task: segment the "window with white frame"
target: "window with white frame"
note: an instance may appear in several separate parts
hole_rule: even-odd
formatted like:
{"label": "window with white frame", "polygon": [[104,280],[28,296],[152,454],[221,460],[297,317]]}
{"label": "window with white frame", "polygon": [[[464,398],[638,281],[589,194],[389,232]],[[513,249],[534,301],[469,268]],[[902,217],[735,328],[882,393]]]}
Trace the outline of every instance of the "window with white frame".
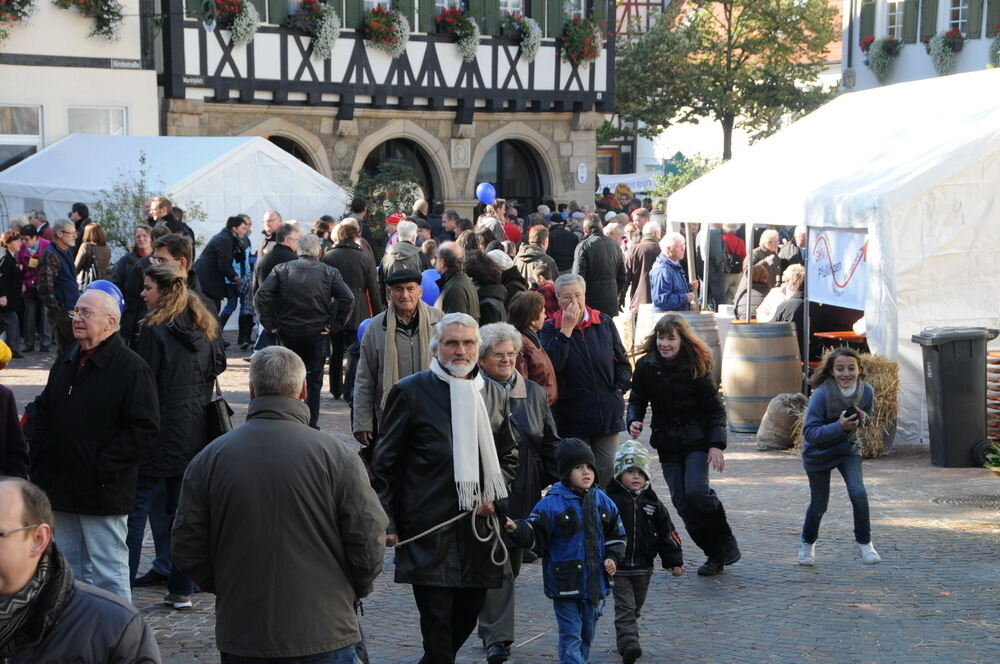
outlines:
{"label": "window with white frame", "polygon": [[957,29],[961,31],[963,35],[967,34],[968,26],[969,0],[950,0],[948,29]]}
{"label": "window with white frame", "polygon": [[902,35],[904,16],[904,6],[905,4],[903,0],[889,0],[886,4],[886,36],[895,39],[901,39]]}
{"label": "window with white frame", "polygon": [[363,7],[364,11],[369,11],[374,9],[381,4],[384,7],[389,7],[391,3],[387,0],[363,0]]}
{"label": "window with white frame", "polygon": [[0,170],[6,169],[40,150],[42,146],[42,131],[41,106],[0,105]]}
{"label": "window with white frame", "polygon": [[524,5],[523,0],[499,0],[499,8],[502,16],[507,13],[516,14],[524,14]]}
{"label": "window with white frame", "polygon": [[126,109],[121,107],[69,107],[68,112],[68,133],[112,135],[121,136],[127,135]]}
{"label": "window with white frame", "polygon": [[564,12],[566,16],[570,18],[575,17],[585,17],[585,0],[564,0]]}

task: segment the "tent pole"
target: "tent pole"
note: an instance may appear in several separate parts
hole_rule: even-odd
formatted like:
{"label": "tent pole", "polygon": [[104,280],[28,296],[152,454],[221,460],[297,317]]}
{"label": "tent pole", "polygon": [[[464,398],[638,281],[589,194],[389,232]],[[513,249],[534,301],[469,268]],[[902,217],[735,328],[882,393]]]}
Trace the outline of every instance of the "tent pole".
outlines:
{"label": "tent pole", "polygon": [[701,306],[702,311],[709,311],[709,304],[707,299],[709,275],[711,222],[703,222],[702,227],[705,232],[700,243],[701,245],[701,251],[703,258],[703,268],[701,288],[700,294],[702,303]]}
{"label": "tent pole", "polygon": [[750,323],[752,317],[750,309],[752,282],[752,259],[751,259],[754,228],[755,224],[751,222],[746,223],[745,237],[746,259],[745,258],[746,268],[746,322]]}
{"label": "tent pole", "polygon": [[[803,284],[803,323],[804,331],[801,351],[803,360],[803,394],[808,395],[809,363],[810,359],[809,349],[810,347],[810,330],[811,326],[810,311],[808,269],[806,261],[808,257],[804,254],[803,261],[803,266],[807,268],[806,277]],[[811,228],[807,228],[807,237],[806,252],[812,245]]]}
{"label": "tent pole", "polygon": [[696,268],[694,258],[694,252],[690,250],[694,248],[694,242],[692,241],[691,222],[683,222],[685,231],[685,240],[688,250],[686,253],[688,268],[688,273],[691,280],[697,280]]}

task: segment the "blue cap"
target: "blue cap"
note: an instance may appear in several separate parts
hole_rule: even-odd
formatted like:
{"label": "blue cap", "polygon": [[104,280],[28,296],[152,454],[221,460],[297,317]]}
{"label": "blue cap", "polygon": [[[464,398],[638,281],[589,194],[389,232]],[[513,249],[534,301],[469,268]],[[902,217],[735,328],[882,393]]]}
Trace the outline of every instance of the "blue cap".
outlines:
{"label": "blue cap", "polygon": [[125,301],[122,293],[118,287],[113,282],[106,280],[95,280],[86,287],[84,293],[88,290],[99,290],[112,296],[118,304],[119,310],[123,315],[125,308]]}

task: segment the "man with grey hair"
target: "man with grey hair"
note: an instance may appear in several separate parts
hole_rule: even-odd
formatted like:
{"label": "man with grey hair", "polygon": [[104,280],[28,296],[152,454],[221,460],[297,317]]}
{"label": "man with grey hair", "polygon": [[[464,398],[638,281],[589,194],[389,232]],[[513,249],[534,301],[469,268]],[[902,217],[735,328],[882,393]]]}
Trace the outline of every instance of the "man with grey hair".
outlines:
{"label": "man with grey hair", "polygon": [[632,351],[636,342],[640,343],[643,341],[634,339],[634,331],[640,305],[651,304],[650,285],[649,274],[661,252],[659,242],[662,233],[659,223],[649,220],[649,213],[641,208],[633,212],[633,220],[646,219],[641,228],[641,238],[629,248],[624,260],[630,294],[629,311],[630,325],[626,327],[627,336],[631,337],[624,340],[627,351]]}
{"label": "man with grey hair", "polygon": [[[423,638],[424,663],[450,664],[476,624],[488,588],[500,587],[503,570],[491,561],[491,537],[472,533],[489,533],[488,517],[497,528],[496,511],[501,511],[517,466],[517,451],[510,424],[508,395],[502,386],[481,377],[477,364],[479,343],[477,322],[465,313],[446,314],[435,326],[429,347],[433,356],[430,368],[402,379],[391,389],[386,403],[382,432],[373,454],[373,484],[389,517],[386,543],[389,547],[414,537],[396,549],[395,582],[412,584]],[[469,515],[420,537],[416,535],[463,514]]]}
{"label": "man with grey hair", "polygon": [[439,244],[456,241],[456,231],[460,216],[455,210],[446,210],[442,216],[442,230],[437,239]]}
{"label": "man with grey hair", "polygon": [[53,239],[53,228],[48,224],[46,212],[40,211],[32,211],[28,220],[35,228],[37,235],[51,242]]}
{"label": "man with grey hair", "polygon": [[792,242],[788,242],[780,247],[778,254],[781,264],[782,275],[790,265],[800,264],[805,265],[807,258],[807,244],[808,230],[805,225],[797,225],[794,230]]}
{"label": "man with grey hair", "polygon": [[311,414],[305,403],[307,370],[301,359],[289,349],[275,346],[256,352],[250,364],[250,402],[245,423],[212,442],[192,460],[186,471],[172,536],[174,563],[204,590],[216,594],[216,642],[224,661],[279,661],[283,659],[353,663],[361,635],[355,607],[369,592],[383,565],[386,517],[361,461],[349,446],[306,426]]}
{"label": "man with grey hair", "polygon": [[129,582],[129,556],[126,543],[127,517],[134,507],[139,461],[151,447],[159,428],[157,388],[152,372],[140,356],[128,348],[118,333],[121,295],[115,297],[102,290],[87,289],[71,310],[73,334],[76,341],[51,369],[45,389],[35,401],[36,411],[32,440],[30,477],[48,494],[55,512],[56,540],[77,578],[131,601]]}
{"label": "man with grey hair", "polygon": [[446,314],[458,312],[467,314],[478,321],[480,317],[480,310],[478,294],[470,278],[464,271],[464,258],[461,247],[453,242],[442,244],[435,258],[435,268],[442,277],[436,281],[439,291],[439,295],[434,306]]}
{"label": "man with grey hair", "polygon": [[255,303],[263,328],[276,337],[279,344],[296,352],[307,366],[308,402],[310,413],[309,425],[318,430],[319,403],[323,380],[323,370],[330,347],[329,336],[342,330],[352,314],[355,304],[353,294],[338,270],[320,261],[321,249],[319,238],[311,233],[299,238],[297,245],[299,258],[276,266],[262,284],[255,297]]}
{"label": "man with grey hair", "polygon": [[55,222],[55,231],[53,241],[40,257],[38,263],[38,279],[37,290],[39,298],[46,308],[57,343],[58,355],[65,354],[73,342],[73,333],[68,311],[73,309],[80,294],[76,276],[75,256],[72,251],[77,235],[75,225],[70,220],[62,219]]}
{"label": "man with grey hair", "polygon": [[618,243],[603,234],[601,219],[596,215],[589,215],[584,222],[585,238],[576,246],[572,272],[583,277],[587,284],[586,295],[586,304],[613,318],[618,314],[620,307],[619,295],[627,286],[627,279],[622,252]]}
{"label": "man with grey hair", "polygon": [[378,271],[383,292],[389,276],[397,270],[409,270],[421,273],[431,267],[429,260],[420,250],[416,244],[418,228],[417,224],[408,220],[398,222],[396,233],[399,241],[387,248]]}
{"label": "man with grey hair", "polygon": [[686,249],[686,240],[680,233],[670,232],[659,243],[661,253],[650,272],[650,293],[654,312],[679,311],[688,311],[695,299],[682,264]]}
{"label": "man with grey hair", "polygon": [[781,263],[778,253],[780,236],[777,230],[769,228],[762,232],[758,246],[751,252],[751,262],[753,266],[761,265],[768,271],[768,289],[779,286],[781,271]]}

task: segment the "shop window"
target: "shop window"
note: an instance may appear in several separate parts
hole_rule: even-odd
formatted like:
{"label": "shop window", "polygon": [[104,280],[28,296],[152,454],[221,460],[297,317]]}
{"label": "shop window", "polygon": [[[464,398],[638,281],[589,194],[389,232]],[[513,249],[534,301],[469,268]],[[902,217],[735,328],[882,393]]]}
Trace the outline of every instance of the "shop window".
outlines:
{"label": "shop window", "polygon": [[68,112],[68,133],[112,135],[121,136],[127,135],[126,109],[119,107],[69,107]]}
{"label": "shop window", "polygon": [[40,150],[42,146],[42,130],[41,107],[33,106],[0,105],[0,170],[6,169]]}

